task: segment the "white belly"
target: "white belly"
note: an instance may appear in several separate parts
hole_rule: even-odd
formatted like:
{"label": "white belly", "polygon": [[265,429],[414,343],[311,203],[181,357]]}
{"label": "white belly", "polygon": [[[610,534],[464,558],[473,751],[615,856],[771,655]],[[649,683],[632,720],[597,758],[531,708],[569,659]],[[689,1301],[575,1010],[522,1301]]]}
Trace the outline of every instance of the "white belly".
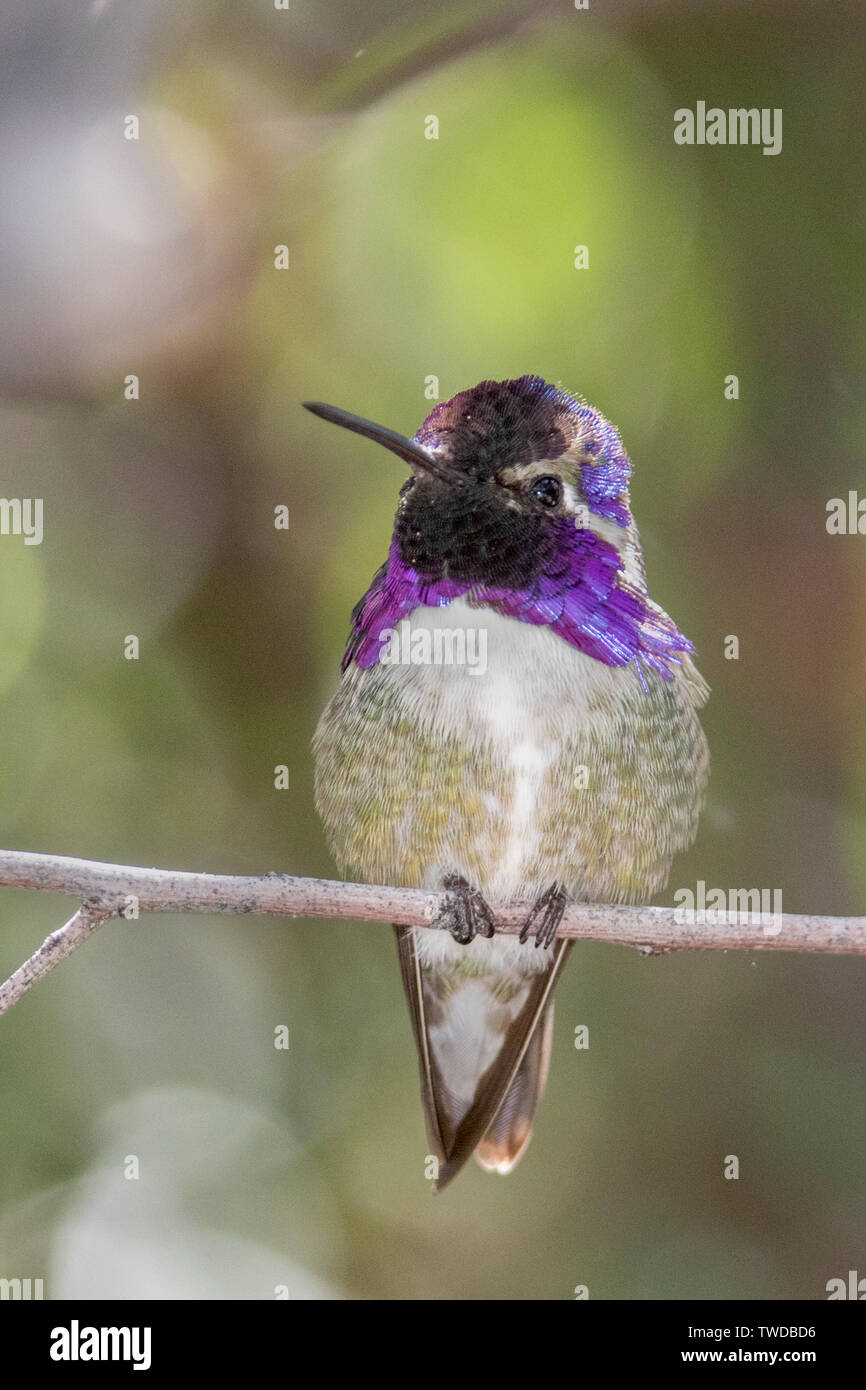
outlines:
{"label": "white belly", "polygon": [[[618,681],[637,678],[632,670],[609,667],[579,652],[544,626],[534,626],[482,609],[473,609],[462,598],[443,608],[420,608],[399,625],[393,646],[400,653],[423,658],[401,663],[397,682],[400,700],[408,706],[412,719],[441,736],[453,733],[491,746],[503,771],[502,788],[488,793],[489,809],[505,832],[491,839],[489,863],[483,881],[475,884],[490,900],[533,899],[550,884],[533,881],[529,866],[539,858],[538,802],[552,766],[562,755],[566,737],[584,723],[603,718],[609,705],[600,698]],[[513,957],[515,949],[537,968],[544,966],[545,956],[531,944],[521,947],[514,937],[476,943],[477,948]],[[466,949],[455,945],[446,933],[420,932],[425,958],[437,961]],[[426,886],[437,889],[459,861],[459,846],[451,863],[430,865]],[[453,643],[418,638],[425,631],[432,639],[437,630],[472,630],[472,639]],[[463,650],[468,660],[446,660]]]}

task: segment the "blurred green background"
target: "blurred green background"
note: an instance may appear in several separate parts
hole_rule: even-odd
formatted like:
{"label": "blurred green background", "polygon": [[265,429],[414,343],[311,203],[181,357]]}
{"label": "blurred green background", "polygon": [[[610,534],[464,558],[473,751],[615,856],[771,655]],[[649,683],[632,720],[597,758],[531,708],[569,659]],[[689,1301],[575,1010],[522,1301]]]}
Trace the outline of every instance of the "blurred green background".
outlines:
{"label": "blurred green background", "polygon": [[[537,373],[583,395],[618,424],[635,467],[632,495],[654,594],[693,639],[714,694],[704,716],[714,764],[699,841],[675,866],[671,886],[781,887],[785,910],[831,914],[866,911],[866,537],[827,535],[826,501],[866,487],[863,306],[866,12],[848,3],[465,4],[290,0],[134,5],[131,0],[10,0],[0,21],[5,74],[0,101],[1,494],[44,498],[44,544],[0,536],[0,842],[5,847],[210,871],[334,873],[313,808],[310,735],[334,684],[351,608],[385,554],[401,464],[305,415],[299,401],[323,398],[412,434],[432,406],[424,381],[436,375],[441,400],[481,379]],[[186,917],[111,924],[25,998],[0,1025],[0,1277],[44,1277],[46,1296],[271,1298],[276,1284],[300,1298],[567,1299],[583,1283],[593,1298],[823,1298],[827,1279],[866,1269],[866,961],[789,955],[696,954],[646,960],[626,949],[581,944],[559,989],[552,1076],[528,1156],[506,1181],[471,1167],[442,1198],[431,1197],[415,1060],[390,929],[377,926]],[[783,108],[783,149],[675,146],[673,112],[697,103]],[[0,977],[10,973],[67,914],[66,900],[0,889]],[[289,766],[290,789],[274,790],[274,765]],[[123,399],[127,374],[140,376],[140,400]],[[139,141],[122,137],[127,114],[140,117]],[[727,1154],[740,1157],[739,1181],[722,1177]],[[589,246],[589,270],[573,269],[576,244]],[[124,660],[123,638],[135,633],[142,655]],[[290,530],[274,529],[277,505],[290,507]],[[740,660],[724,659],[727,635],[739,636]],[[274,1049],[277,1025],[290,1028],[290,1050]],[[739,400],[723,395],[728,373],[739,375]],[[578,1024],[591,1032],[587,1052],[572,1045]]]}

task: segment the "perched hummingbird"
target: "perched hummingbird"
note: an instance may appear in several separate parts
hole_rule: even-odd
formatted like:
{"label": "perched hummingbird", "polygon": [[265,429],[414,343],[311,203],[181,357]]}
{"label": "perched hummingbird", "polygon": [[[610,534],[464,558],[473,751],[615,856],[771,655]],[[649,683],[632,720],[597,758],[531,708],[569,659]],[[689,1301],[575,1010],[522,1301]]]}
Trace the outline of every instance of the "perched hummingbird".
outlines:
{"label": "perched hummingbird", "polygon": [[[340,867],[372,882],[447,891],[443,930],[396,928],[399,956],[418,1052],[429,1142],[439,1162],[438,1188],[449,1182],[473,1153],[487,1170],[510,1172],[529,1141],[536,1106],[545,1085],[551,1047],[554,987],[573,943],[555,936],[567,900],[643,904],[666,883],[673,856],[694,839],[708,768],[707,744],[696,713],[709,693],[691,658],[692,644],[648,594],[642,553],[629,502],[630,464],[616,429],[592,407],[535,375],[483,383],[436,406],[412,440],[326,404],[306,403],[311,412],[380,443],[407,463],[412,473],[400,490],[389,556],[354,611],[341,683],[322,716],[315,735],[317,805]],[[494,902],[533,902],[520,936],[495,935]]]}

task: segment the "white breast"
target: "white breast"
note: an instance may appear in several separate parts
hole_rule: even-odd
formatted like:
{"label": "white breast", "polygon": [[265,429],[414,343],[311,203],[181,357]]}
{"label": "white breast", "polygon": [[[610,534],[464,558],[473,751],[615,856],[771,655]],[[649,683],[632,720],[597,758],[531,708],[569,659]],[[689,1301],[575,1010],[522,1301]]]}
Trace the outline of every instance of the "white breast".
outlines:
{"label": "white breast", "polygon": [[[536,809],[544,781],[570,733],[592,719],[603,718],[598,700],[615,681],[635,675],[620,668],[611,668],[581,653],[545,627],[520,622],[458,599],[444,608],[420,608],[400,624],[391,649],[403,656],[396,685],[414,720],[440,736],[454,733],[464,739],[494,746],[496,762],[514,776],[504,776],[502,791],[490,791],[490,809],[504,815],[508,833],[492,854],[485,890],[493,899],[523,896],[528,886],[526,870],[538,850]],[[444,632],[461,634],[463,641],[442,639]],[[468,659],[448,661],[462,652]],[[429,652],[429,665],[422,659]]]}

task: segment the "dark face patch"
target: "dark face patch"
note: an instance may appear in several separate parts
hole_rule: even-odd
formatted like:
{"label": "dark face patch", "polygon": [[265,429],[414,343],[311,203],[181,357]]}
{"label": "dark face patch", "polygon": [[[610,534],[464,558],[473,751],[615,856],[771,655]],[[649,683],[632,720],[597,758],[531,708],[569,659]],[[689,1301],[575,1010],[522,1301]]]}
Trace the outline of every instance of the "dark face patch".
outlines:
{"label": "dark face patch", "polygon": [[490,478],[479,482],[469,476],[449,486],[421,477],[404,490],[395,520],[395,536],[402,562],[429,580],[453,579],[461,582],[516,589],[527,587],[541,574],[556,542],[552,516],[542,506],[513,505],[513,495]]}
{"label": "dark face patch", "polygon": [[507,488],[495,480],[500,472],[545,460],[553,462],[568,450],[577,432],[576,403],[563,392],[534,376],[511,381],[483,383],[437,406],[416,434],[416,440],[447,460],[455,475],[452,485],[420,475],[403,488],[395,523],[395,536],[403,562],[430,580],[449,579],[508,588],[525,588],[541,574],[555,546],[555,514],[543,501],[518,487]]}

